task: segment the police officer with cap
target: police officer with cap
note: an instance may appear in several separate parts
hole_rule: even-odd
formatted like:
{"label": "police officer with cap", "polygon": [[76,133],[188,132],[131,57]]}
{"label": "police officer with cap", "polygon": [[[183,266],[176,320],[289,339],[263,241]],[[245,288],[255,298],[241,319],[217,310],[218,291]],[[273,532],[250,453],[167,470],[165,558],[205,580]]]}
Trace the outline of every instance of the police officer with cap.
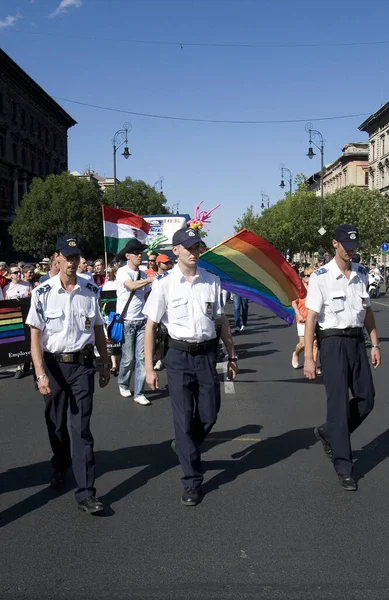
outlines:
{"label": "police officer with cap", "polygon": [[[378,335],[367,289],[367,271],[362,265],[352,262],[351,258],[356,249],[360,247],[359,233],[356,226],[345,224],[337,227],[333,241],[335,256],[328,264],[314,272],[311,276],[306,301],[307,315],[305,329],[305,354],[304,373],[307,379],[316,379],[316,365],[313,359],[313,343],[315,327],[320,349],[320,358],[327,398],[327,423],[314,429],[314,434],[323,445],[326,455],[332,460],[341,487],[347,491],[357,491],[357,483],[352,474],[353,466],[350,442],[350,435],[363,421],[373,409],[375,393],[364,341],[363,328],[365,326],[371,338],[371,361],[374,368],[378,367],[381,361]],[[352,396],[349,400],[349,387]]]}
{"label": "police officer with cap", "polygon": [[220,405],[220,385],[216,369],[218,346],[217,328],[221,328],[221,337],[226,346],[228,354],[228,376],[233,380],[237,372],[237,362],[228,321],[220,301],[220,279],[206,270],[198,267],[201,241],[197,233],[190,228],[177,230],[173,237],[173,252],[177,258],[177,264],[169,271],[157,277],[143,311],[147,318],[145,341],[146,380],[151,389],[159,388],[158,375],[154,369],[153,360],[157,327],[160,322],[167,327],[169,338],[169,348],[164,361],[172,407],[175,432],[175,442],[172,448],[177,452],[183,472],[182,481],[184,488],[181,501],[185,506],[196,506],[202,498],[201,486],[203,479],[200,448],[216,421]]}
{"label": "police officer with cap", "polygon": [[[26,322],[31,327],[31,354],[34,365],[37,386],[45,401],[45,417],[53,456],[52,460],[53,472],[50,484],[54,489],[64,485],[67,469],[72,466],[77,485],[75,496],[80,510],[87,513],[95,513],[104,509],[103,505],[95,496],[95,464],[93,448],[93,439],[90,429],[94,387],[94,345],[96,345],[102,361],[99,382],[101,387],[105,387],[110,379],[109,363],[103,326],[104,322],[100,312],[98,300],[98,288],[89,281],[77,276],[77,270],[82,252],[79,239],[71,234],[59,238],[56,245],[56,256],[60,269],[59,273],[33,290],[30,309]],[[73,454],[71,458],[70,440],[67,425],[67,412],[70,407],[70,419]]]}

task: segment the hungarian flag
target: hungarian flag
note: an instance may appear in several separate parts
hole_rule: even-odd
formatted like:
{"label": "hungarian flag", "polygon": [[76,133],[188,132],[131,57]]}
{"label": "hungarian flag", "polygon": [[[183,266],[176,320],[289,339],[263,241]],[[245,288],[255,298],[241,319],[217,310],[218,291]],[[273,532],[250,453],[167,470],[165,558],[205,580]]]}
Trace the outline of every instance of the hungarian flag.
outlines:
{"label": "hungarian flag", "polygon": [[135,238],[144,243],[149,232],[151,225],[140,216],[125,210],[118,209],[103,205],[102,208],[103,224],[105,251],[108,253],[116,254],[122,250],[130,239]]}

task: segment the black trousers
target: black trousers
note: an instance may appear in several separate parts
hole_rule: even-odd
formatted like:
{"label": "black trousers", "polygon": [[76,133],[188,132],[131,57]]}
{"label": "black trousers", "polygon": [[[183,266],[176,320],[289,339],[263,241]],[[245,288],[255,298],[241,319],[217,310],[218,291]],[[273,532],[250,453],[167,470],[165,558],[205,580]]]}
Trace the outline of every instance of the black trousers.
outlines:
{"label": "black trousers", "polygon": [[199,487],[203,480],[200,447],[207,435],[215,424],[220,407],[220,386],[219,379],[216,369],[216,352],[194,356],[179,350],[169,348],[164,362],[166,369],[174,422],[176,447],[183,473],[181,480],[183,485],[187,487]]}
{"label": "black trousers", "polygon": [[[325,433],[332,446],[334,467],[338,474],[351,474],[353,466],[350,442],[350,435],[363,421],[373,409],[375,392],[363,336],[357,337],[333,336],[322,339],[320,346],[320,357],[325,387],[327,395],[327,421],[324,427]],[[353,398],[349,400],[349,388]]]}
{"label": "black trousers", "polygon": [[[52,392],[52,396],[45,396],[45,418],[50,442],[53,454],[52,465],[56,470],[65,471],[72,465],[78,489],[75,494],[77,502],[81,502],[86,498],[97,493],[94,487],[95,475],[95,464],[93,448],[94,441],[90,429],[90,421],[93,405],[94,379],[95,370],[94,366],[86,366],[74,364],[58,363],[48,355],[44,354],[46,372],[49,377]],[[67,424],[68,407],[70,411],[70,424],[73,452],[71,457],[70,439]]]}

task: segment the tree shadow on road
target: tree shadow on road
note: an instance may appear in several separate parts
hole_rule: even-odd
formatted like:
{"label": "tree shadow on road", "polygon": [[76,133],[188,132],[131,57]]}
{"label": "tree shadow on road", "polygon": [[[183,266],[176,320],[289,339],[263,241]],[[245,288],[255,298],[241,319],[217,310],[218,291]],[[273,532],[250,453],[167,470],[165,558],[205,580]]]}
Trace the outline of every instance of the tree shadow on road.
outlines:
{"label": "tree shadow on road", "polygon": [[[119,501],[135,490],[147,484],[150,480],[179,465],[178,458],[170,447],[171,439],[161,443],[147,444],[138,446],[126,447],[113,450],[99,450],[95,452],[96,462],[96,479],[108,472],[140,467],[144,468],[124,480],[112,489],[101,499],[108,506]],[[1,492],[6,493],[29,487],[47,485],[50,469],[50,461],[36,463],[14,468],[0,474],[1,484]],[[68,483],[63,489],[54,491],[50,487],[46,487],[5,510],[0,513],[0,528],[32,512],[41,508],[50,502],[67,493],[75,487],[73,477],[69,475]],[[211,434],[206,443],[206,449],[244,435],[258,433],[261,427],[255,424],[250,424],[234,429],[216,432]],[[111,516],[115,511],[110,511]]]}
{"label": "tree shadow on road", "polygon": [[232,455],[232,460],[226,460],[204,461],[207,471],[214,470],[221,472],[204,484],[204,491],[207,493],[218,489],[223,485],[230,483],[248,471],[265,468],[282,461],[301,449],[308,449],[316,443],[316,439],[312,428],[306,428],[288,431],[278,436],[272,437],[256,443],[243,450]]}
{"label": "tree shadow on road", "polygon": [[354,465],[354,474],[357,479],[362,479],[365,475],[371,471],[387,458],[389,457],[389,429],[379,435],[369,443],[363,446],[361,450],[353,452],[353,457],[356,458]]}

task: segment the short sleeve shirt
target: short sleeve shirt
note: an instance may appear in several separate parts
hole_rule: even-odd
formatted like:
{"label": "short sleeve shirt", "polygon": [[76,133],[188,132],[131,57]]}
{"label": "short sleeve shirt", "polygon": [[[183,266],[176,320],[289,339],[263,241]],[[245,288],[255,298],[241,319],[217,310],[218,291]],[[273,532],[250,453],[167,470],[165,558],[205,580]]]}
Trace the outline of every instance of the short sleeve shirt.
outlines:
{"label": "short sleeve shirt", "polygon": [[4,296],[6,295],[8,299],[16,299],[28,296],[31,290],[31,287],[29,283],[21,281],[21,282],[15,284],[9,283],[4,289]]}
{"label": "short sleeve shirt", "polygon": [[[142,271],[136,271],[132,270],[126,265],[117,270],[116,276],[117,288],[117,300],[116,313],[121,314],[131,293],[129,289],[124,285],[125,281],[131,280],[134,281],[138,279],[138,274],[140,273],[139,279],[147,279],[146,274]],[[145,303],[145,294],[150,291],[150,286],[146,286],[137,290],[134,295],[124,317],[125,320],[140,320],[144,319],[143,310]]]}
{"label": "short sleeve shirt", "polygon": [[220,298],[221,287],[219,278],[205,269],[198,268],[192,283],[184,276],[178,265],[175,265],[173,269],[162,275],[153,283],[152,290],[143,311],[152,321],[163,324],[167,327],[169,335],[174,339],[197,343],[216,338],[215,319],[221,317],[224,312]]}
{"label": "short sleeve shirt", "polygon": [[76,352],[82,350],[86,345],[95,343],[94,326],[105,324],[98,303],[99,292],[97,286],[82,278],[77,277],[77,283],[72,292],[67,292],[61,285],[60,276],[56,275],[33,290],[31,298],[31,304],[26,323],[41,330],[43,350],[51,353],[66,352]]}
{"label": "short sleeve shirt", "polygon": [[366,314],[366,308],[371,305],[367,287],[368,278],[366,269],[362,265],[355,263],[351,264],[352,271],[349,279],[343,274],[333,259],[324,267],[317,270],[311,275],[306,300],[306,308],[317,313],[317,321],[321,329],[363,327]]}

